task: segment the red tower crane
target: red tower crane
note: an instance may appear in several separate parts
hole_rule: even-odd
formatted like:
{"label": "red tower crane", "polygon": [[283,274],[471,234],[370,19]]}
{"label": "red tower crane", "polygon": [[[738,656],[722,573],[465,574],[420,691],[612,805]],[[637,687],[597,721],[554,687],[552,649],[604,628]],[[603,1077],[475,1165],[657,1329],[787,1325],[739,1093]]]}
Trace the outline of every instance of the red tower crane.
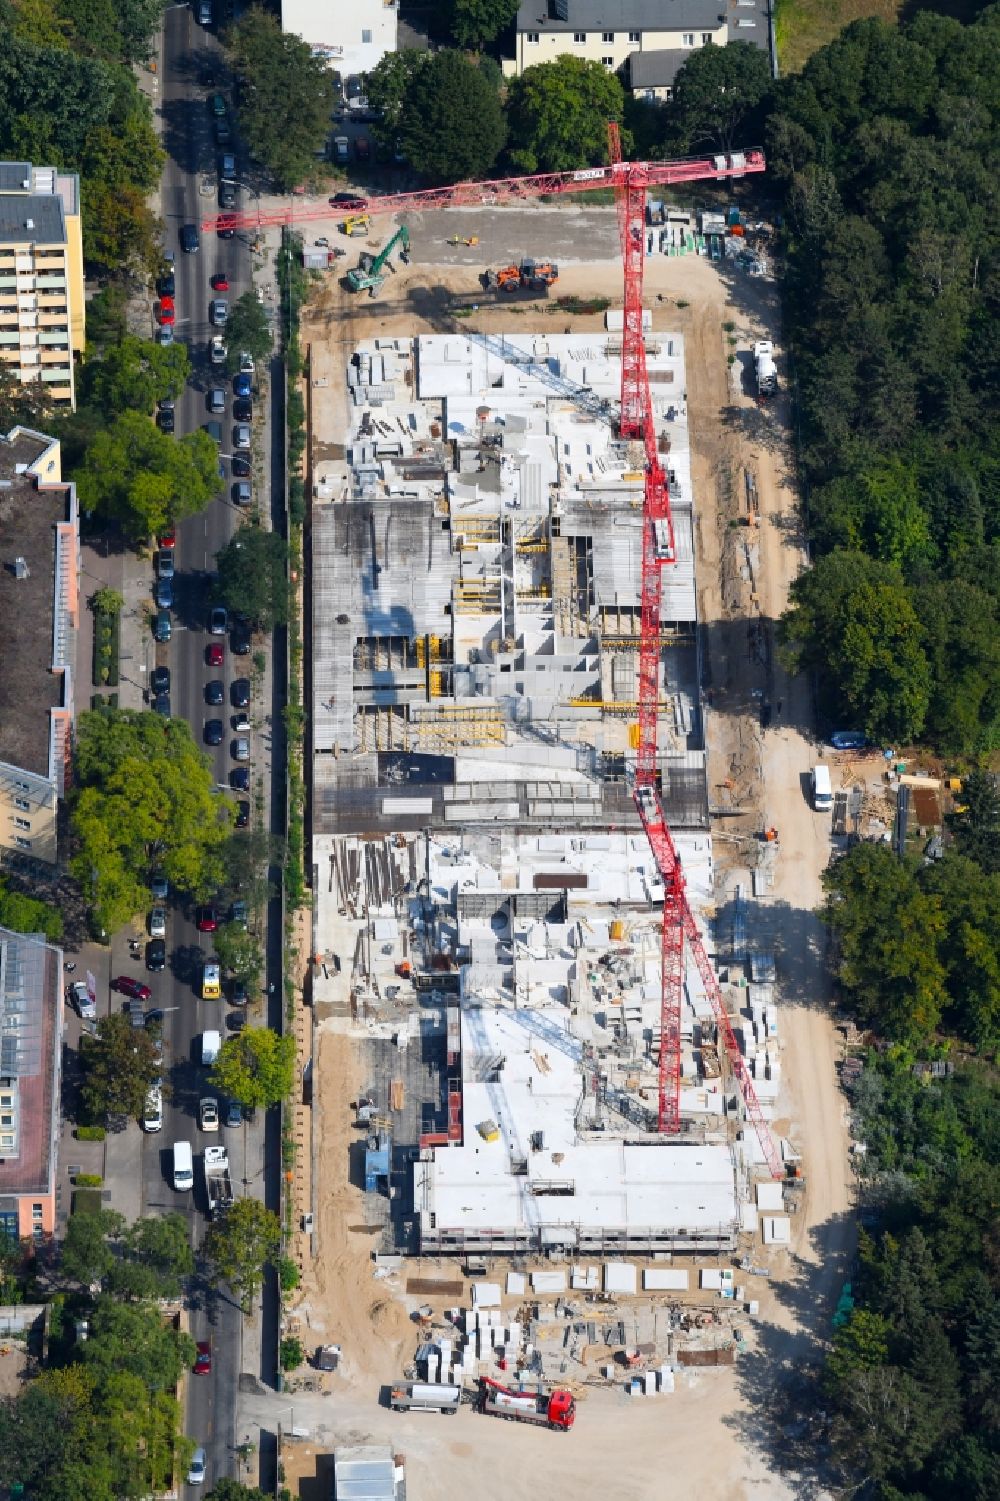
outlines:
{"label": "red tower crane", "polygon": [[[451,207],[486,206],[610,187],[615,189],[624,267],[624,291],[620,431],[623,438],[641,440],[645,451],[639,670],[639,734],[633,796],[664,887],[661,957],[662,988],[658,1085],[658,1131],[673,1134],[680,1130],[681,1014],[685,943],[697,966],[734,1074],[772,1177],[783,1177],[780,1160],[726,1010],[720,987],[688,900],[679,857],[662,807],[657,756],[657,708],[659,700],[662,571],[676,559],[667,477],[660,463],[642,326],[645,249],[645,205],[647,188],[700,180],[733,178],[765,170],[764,155],[758,151],[666,162],[632,163],[622,161],[618,127],[609,125],[610,164],[606,167],[477,182],[355,200],[349,208],[352,215],[410,213]],[[292,202],[288,207],[264,214],[224,213],[203,220],[202,229],[239,229],[294,224],[344,215],[344,204]]]}

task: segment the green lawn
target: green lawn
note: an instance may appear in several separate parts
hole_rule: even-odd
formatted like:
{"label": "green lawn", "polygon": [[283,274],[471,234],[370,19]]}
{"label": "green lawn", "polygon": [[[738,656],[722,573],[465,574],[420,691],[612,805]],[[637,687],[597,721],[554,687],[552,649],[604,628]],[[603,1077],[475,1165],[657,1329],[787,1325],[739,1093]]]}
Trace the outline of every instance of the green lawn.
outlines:
{"label": "green lawn", "polygon": [[776,30],[780,73],[784,75],[800,70],[812,54],[828,43],[845,27],[855,20],[875,16],[894,22],[903,8],[903,0],[776,0]]}

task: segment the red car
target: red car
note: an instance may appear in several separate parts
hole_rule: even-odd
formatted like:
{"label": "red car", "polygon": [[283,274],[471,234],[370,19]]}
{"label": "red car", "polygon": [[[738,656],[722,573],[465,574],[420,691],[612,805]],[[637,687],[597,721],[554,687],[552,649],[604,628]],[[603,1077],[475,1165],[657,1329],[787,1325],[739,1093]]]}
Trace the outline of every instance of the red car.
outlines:
{"label": "red car", "polygon": [[213,290],[223,292],[229,290],[229,282],[226,274],[220,272],[211,277],[210,284]]}
{"label": "red car", "polygon": [[199,932],[215,932],[218,927],[218,921],[216,913],[212,906],[201,906],[196,911],[196,926]]}
{"label": "red car", "polygon": [[158,537],[158,543],[160,548],[165,549],[173,549],[176,545],[176,529],[171,527]]}
{"label": "red car", "polygon": [[212,1367],[212,1357],[211,1344],[206,1341],[197,1341],[196,1346],[196,1360],[193,1367],[193,1373],[201,1375],[210,1374]]}
{"label": "red car", "polygon": [[129,998],[143,1002],[150,1000],[152,992],[148,986],[128,976],[118,976],[111,983],[111,988]]}
{"label": "red car", "polygon": [[206,662],[208,666],[215,667],[222,667],[224,660],[224,647],[222,643],[216,642],[209,644],[206,648]]}
{"label": "red car", "polygon": [[173,299],[169,297],[162,297],[158,305],[157,316],[158,322],[162,325],[174,324],[175,320],[175,307]]}

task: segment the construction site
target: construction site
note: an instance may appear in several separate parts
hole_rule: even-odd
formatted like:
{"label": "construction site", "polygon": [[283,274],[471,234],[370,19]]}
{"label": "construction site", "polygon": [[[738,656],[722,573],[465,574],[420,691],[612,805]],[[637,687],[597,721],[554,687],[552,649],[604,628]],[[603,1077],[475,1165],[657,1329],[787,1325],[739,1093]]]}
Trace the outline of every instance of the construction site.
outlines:
{"label": "construction site", "polygon": [[[405,242],[389,223],[357,257],[354,280],[325,279],[303,317],[308,425],[312,912],[301,1050],[306,1087],[297,1114],[300,1285],[285,1330],[337,1354],[328,1373],[289,1386],[309,1428],[282,1451],[286,1478],[308,1496],[320,1452],[359,1439],[405,1449],[408,1495],[527,1494],[517,1475],[558,1486],[612,1484],[629,1497],[662,1495],[654,1470],[668,1431],[678,1478],[707,1497],[788,1496],[759,1444],[742,1442],[724,1414],[758,1420],[759,1363],[793,1364],[812,1339],[800,1300],[828,1298],[842,1278],[849,1242],[846,1152],[815,912],[830,841],[799,791],[810,758],[808,692],[774,661],[769,636],[800,562],[776,381],[765,411],[753,379],[776,314],[772,287],[699,242],[687,259],[650,256],[644,190],[617,224],[646,265],[622,297],[622,262],[541,256],[535,241],[516,260],[518,298],[489,272],[511,260],[516,209],[479,218],[451,262],[433,259],[449,215],[408,209]],[[536,267],[551,270],[568,292],[613,304],[561,326]],[[458,1443],[412,1410],[459,1412]],[[524,1420],[517,1453],[483,1414]],[[574,1428],[557,1456],[528,1427]]]}

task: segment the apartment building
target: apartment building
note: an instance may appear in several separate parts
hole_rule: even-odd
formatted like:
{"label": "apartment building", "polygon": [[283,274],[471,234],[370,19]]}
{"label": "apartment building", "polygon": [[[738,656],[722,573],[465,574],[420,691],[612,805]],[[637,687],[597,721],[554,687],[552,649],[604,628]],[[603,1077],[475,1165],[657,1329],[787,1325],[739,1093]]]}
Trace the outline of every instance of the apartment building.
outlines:
{"label": "apartment building", "polygon": [[343,78],[372,70],[385,55],[397,49],[397,0],[353,0],[353,4],[331,6],[328,0],[281,0],[281,24],[284,32],[298,35],[310,45],[315,54],[323,56]]}
{"label": "apartment building", "polygon": [[516,57],[503,65],[508,76],[516,76],[532,65],[552,61],[564,53],[603,64],[612,72],[622,67],[632,53],[653,50],[690,51],[708,44],[723,45],[729,40],[726,0],[523,0],[516,19]]}
{"label": "apartment building", "polygon": [[75,486],[61,482],[59,442],[20,426],[0,438],[0,663],[0,849],[52,863],[58,858],[58,806],[66,788],[71,753],[74,710],[73,675],[79,619],[79,527]]}
{"label": "apartment building", "polygon": [[74,355],[83,351],[85,306],[79,175],[26,162],[0,162],[0,362],[24,384],[42,381],[55,401],[75,408]]}
{"label": "apartment building", "polygon": [[39,1239],[54,1232],[56,1219],[56,1177],[62,1041],[62,952],[39,935],[25,935],[0,927],[0,1229],[15,1239]]}

